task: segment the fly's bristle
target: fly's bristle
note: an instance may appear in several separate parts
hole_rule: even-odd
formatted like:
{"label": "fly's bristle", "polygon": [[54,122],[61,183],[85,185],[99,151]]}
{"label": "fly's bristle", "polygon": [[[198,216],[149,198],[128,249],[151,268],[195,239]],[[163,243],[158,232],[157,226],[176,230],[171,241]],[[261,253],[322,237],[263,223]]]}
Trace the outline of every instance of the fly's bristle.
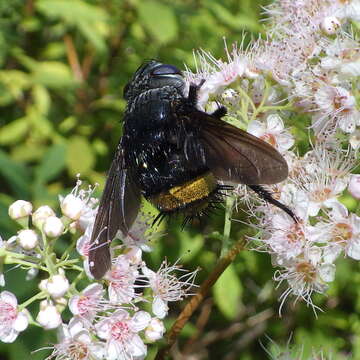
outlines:
{"label": "fly's bristle", "polygon": [[189,224],[193,223],[196,218],[201,224],[204,217],[209,217],[217,211],[221,209],[221,204],[223,204],[225,196],[229,196],[228,191],[233,190],[233,187],[229,185],[218,184],[208,197],[201,202],[191,203],[186,207],[174,209],[173,211],[162,211],[157,215],[152,223],[152,226],[159,225],[163,221],[165,217],[171,217],[179,215],[183,215],[183,219],[181,225],[182,230]]}

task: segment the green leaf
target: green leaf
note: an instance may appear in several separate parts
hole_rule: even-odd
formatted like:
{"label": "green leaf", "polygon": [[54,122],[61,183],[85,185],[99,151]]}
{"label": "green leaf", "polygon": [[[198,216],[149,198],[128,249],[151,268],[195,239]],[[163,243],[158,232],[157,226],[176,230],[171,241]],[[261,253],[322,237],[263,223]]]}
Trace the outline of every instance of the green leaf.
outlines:
{"label": "green leaf", "polygon": [[30,178],[26,168],[23,166],[14,162],[6,153],[0,150],[0,175],[6,179],[9,186],[14,192],[17,197],[21,199],[29,199],[29,190]]}
{"label": "green leaf", "polygon": [[65,145],[61,144],[56,144],[51,147],[44,155],[41,162],[35,171],[35,177],[36,183],[45,183],[53,179],[62,172],[65,167],[66,163],[65,161],[66,157],[66,149]]}
{"label": "green leaf", "polygon": [[183,263],[191,261],[192,258],[196,256],[196,255],[202,248],[204,244],[204,238],[202,234],[197,234],[193,236],[187,231],[181,231],[179,228],[178,233],[178,235],[180,239],[180,246],[179,253],[181,256],[181,260]]}
{"label": "green leaf", "polygon": [[234,14],[230,12],[230,11],[220,4],[215,2],[208,2],[207,6],[217,19],[227,26],[235,30],[241,30],[246,29],[250,31],[257,32],[261,31],[262,29],[257,20],[257,19],[245,14],[238,14],[240,13]]}
{"label": "green leaf", "polygon": [[46,145],[40,144],[36,142],[24,142],[26,143],[17,144],[15,148],[14,146],[11,151],[11,158],[15,161],[23,162],[38,161],[42,158],[44,153],[46,149]]}
{"label": "green leaf", "polygon": [[139,17],[140,21],[143,25],[150,33],[154,38],[162,44],[165,44],[177,38],[178,32],[178,27],[177,20],[175,16],[173,8],[165,5],[156,1],[143,1],[139,3],[138,8]]}
{"label": "green leaf", "polygon": [[28,130],[29,126],[29,123],[26,117],[24,117],[13,121],[6,125],[1,128],[0,133],[0,143],[1,145],[5,145],[14,144],[20,141],[25,135]]}
{"label": "green leaf", "polygon": [[49,61],[45,62],[38,62],[32,73],[33,81],[46,87],[52,88],[56,89],[75,85],[75,81],[72,75],[71,71],[69,67],[63,63],[55,61]]}
{"label": "green leaf", "polygon": [[108,17],[105,11],[99,7],[90,4],[80,0],[38,0],[36,3],[36,8],[41,12],[50,17],[61,18],[70,24],[78,24],[79,22],[86,21],[92,23],[99,21],[106,21]]}
{"label": "green leaf", "polygon": [[92,148],[89,143],[85,137],[78,136],[74,136],[69,139],[67,150],[66,162],[70,175],[74,176],[79,173],[82,175],[86,175],[92,168],[94,164],[95,160]]}
{"label": "green leaf", "polygon": [[107,13],[99,7],[79,0],[39,0],[36,4],[38,10],[48,16],[54,18],[61,18],[69,25],[78,27],[79,31],[89,40],[98,51],[103,52],[106,50],[105,36],[108,31],[102,31],[107,26],[105,26],[108,19]]}
{"label": "green leaf", "polygon": [[39,85],[34,85],[33,89],[32,87],[32,92],[34,103],[39,112],[40,113],[45,115],[48,113],[51,103],[51,101],[49,93],[47,89],[43,86],[38,84]]}
{"label": "green leaf", "polygon": [[46,138],[51,138],[55,139],[57,136],[57,134],[54,130],[53,124],[51,122],[48,118],[43,116],[39,113],[38,113],[36,108],[32,108],[32,109],[28,111],[30,120],[31,122],[32,128],[37,130],[36,134],[34,134],[34,137],[41,139]]}
{"label": "green leaf", "polygon": [[82,32],[83,36],[87,38],[90,43],[100,52],[105,52],[107,48],[106,43],[103,36],[94,28],[94,24],[87,22],[83,21],[85,22],[79,22],[78,25],[80,31]]}
{"label": "green leaf", "polygon": [[11,103],[15,100],[22,97],[24,92],[30,85],[30,80],[28,74],[21,71],[15,70],[2,70],[0,73],[0,105],[7,105]]}
{"label": "green leaf", "polygon": [[238,312],[241,302],[242,286],[240,280],[233,264],[231,264],[224,272],[215,284],[213,288],[214,298],[215,302],[219,308],[223,315],[229,319],[234,319]]}

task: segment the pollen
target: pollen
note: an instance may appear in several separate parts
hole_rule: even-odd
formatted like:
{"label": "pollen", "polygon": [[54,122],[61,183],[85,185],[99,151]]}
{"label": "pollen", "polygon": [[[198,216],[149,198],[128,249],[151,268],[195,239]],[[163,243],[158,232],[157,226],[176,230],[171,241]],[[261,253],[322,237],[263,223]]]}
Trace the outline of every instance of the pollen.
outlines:
{"label": "pollen", "polygon": [[353,234],[352,235],[352,230],[350,226],[348,224],[344,223],[337,223],[333,230],[333,240],[340,243],[344,243],[346,241],[351,239]]}
{"label": "pollen", "polygon": [[298,273],[302,274],[303,280],[304,281],[308,283],[310,283],[314,281],[316,277],[316,270],[314,266],[309,262],[302,262],[297,265],[296,269]]}
{"label": "pollen", "polygon": [[330,198],[332,193],[331,189],[327,188],[322,188],[324,189],[319,189],[315,191],[311,194],[311,200],[313,200],[315,202],[321,202],[325,201]]}

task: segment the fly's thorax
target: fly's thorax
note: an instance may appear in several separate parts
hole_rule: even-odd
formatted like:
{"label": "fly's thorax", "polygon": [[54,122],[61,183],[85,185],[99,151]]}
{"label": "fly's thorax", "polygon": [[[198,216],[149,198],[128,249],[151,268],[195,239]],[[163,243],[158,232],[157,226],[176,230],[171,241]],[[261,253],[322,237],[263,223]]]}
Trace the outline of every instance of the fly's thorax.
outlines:
{"label": "fly's thorax", "polygon": [[156,206],[162,213],[170,213],[180,211],[191,214],[196,213],[206,208],[213,193],[217,191],[218,184],[214,176],[211,172],[207,172],[199,176],[193,178],[181,184],[160,192],[157,194],[149,196],[148,200]]}
{"label": "fly's thorax", "polygon": [[[173,106],[174,102],[181,99],[182,95],[176,88],[169,86],[157,89],[151,89],[143,92],[128,102],[128,104],[125,115],[125,126],[129,131],[129,132],[137,135],[142,133],[142,132],[173,124],[174,124],[174,111]],[[134,139],[135,142],[138,139]]]}

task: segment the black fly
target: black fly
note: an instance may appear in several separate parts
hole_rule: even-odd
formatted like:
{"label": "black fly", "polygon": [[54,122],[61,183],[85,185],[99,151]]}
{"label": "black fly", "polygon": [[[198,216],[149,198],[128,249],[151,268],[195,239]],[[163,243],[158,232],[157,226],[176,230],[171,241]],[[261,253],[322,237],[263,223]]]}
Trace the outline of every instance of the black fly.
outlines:
{"label": "black fly", "polygon": [[262,198],[287,212],[296,222],[296,218],[291,210],[276,200],[258,184],[273,184],[283,181],[288,175],[288,167],[284,158],[272,146],[256,137],[221,120],[227,110],[223,107],[210,114],[197,109],[197,94],[201,85],[190,85],[189,96],[184,96],[185,81],[179,69],[174,66],[154,61],[145,62],[137,71],[123,92],[127,103],[124,119],[123,134],[111,165],[92,234],[89,259],[91,272],[95,278],[101,278],[110,267],[111,263],[109,245],[119,229],[126,236],[134,222],[139,210],[141,195],[158,208],[159,212],[158,220],[169,214],[177,212],[184,214],[185,222],[193,217],[205,214],[223,198],[223,191],[229,190],[229,185],[221,185],[219,181],[246,184]]}

